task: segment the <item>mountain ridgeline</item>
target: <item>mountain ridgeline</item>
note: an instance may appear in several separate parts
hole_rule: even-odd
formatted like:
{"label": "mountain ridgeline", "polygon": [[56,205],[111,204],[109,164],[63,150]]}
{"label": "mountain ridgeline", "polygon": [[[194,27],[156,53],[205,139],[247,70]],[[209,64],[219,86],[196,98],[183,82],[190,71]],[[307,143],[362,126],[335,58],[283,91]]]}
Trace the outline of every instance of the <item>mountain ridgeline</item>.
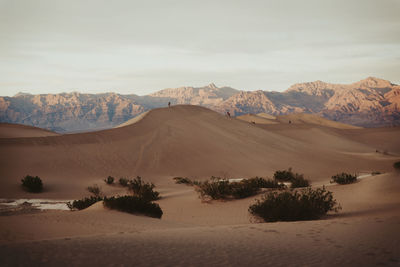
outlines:
{"label": "mountain ridgeline", "polygon": [[84,94],[76,92],[70,93],[33,95],[20,93],[12,97],[0,97],[0,122],[24,124],[60,132],[70,132],[96,130],[114,127],[142,113],[154,108],[166,106],[169,101],[173,104],[188,104],[204,106],[222,113],[228,111],[235,116],[250,113],[265,113],[275,115],[283,115],[293,113],[306,113],[315,114],[334,121],[366,127],[391,126],[400,125],[400,87],[386,80],[370,77],[355,83],[349,84],[331,84],[320,81],[295,84],[284,92],[254,91],[242,91],[227,87],[218,87],[213,84],[198,88],[190,87],[184,87],[162,90],[146,96],[130,95],[122,95],[114,93],[92,94]]}

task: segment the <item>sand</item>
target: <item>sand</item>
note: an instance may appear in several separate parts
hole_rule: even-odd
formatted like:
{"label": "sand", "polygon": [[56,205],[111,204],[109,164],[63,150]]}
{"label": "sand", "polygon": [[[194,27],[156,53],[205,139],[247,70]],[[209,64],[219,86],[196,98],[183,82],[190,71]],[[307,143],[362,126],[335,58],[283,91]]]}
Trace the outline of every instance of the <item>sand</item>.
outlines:
{"label": "sand", "polygon": [[56,136],[60,134],[48,130],[30,126],[18,124],[0,123],[0,138],[8,138],[29,137],[39,137],[52,136]]}
{"label": "sand", "polygon": [[[76,212],[55,210],[36,211],[0,216],[0,266],[48,265],[52,266],[69,265],[85,266],[89,265],[182,266],[226,266],[303,265],[310,266],[399,265],[400,261],[400,175],[393,172],[391,165],[400,158],[399,128],[357,129],[330,127],[316,123],[283,123],[258,125],[222,116],[205,108],[192,106],[176,106],[171,108],[152,110],[140,120],[123,127],[96,132],[44,137],[20,137],[0,138],[0,198],[33,199],[75,199],[88,195],[84,188],[94,183],[99,184],[107,195],[125,194],[125,188],[106,185],[102,180],[110,174],[116,177],[141,175],[143,179],[154,182],[162,197],[158,202],[165,213],[161,220],[104,209],[100,202],[85,210]],[[343,208],[339,213],[329,215],[321,220],[297,222],[260,223],[249,215],[247,209],[259,196],[238,200],[203,203],[191,186],[175,184],[172,178],[177,175],[200,179],[215,175],[227,178],[245,178],[254,175],[271,176],[275,170],[289,167],[302,173],[315,184],[329,184],[330,176],[344,170],[364,174],[379,170],[383,174],[366,177],[351,185],[331,185],[327,186]],[[45,185],[45,192],[38,194],[25,193],[19,186],[19,179],[27,173],[41,176]]]}

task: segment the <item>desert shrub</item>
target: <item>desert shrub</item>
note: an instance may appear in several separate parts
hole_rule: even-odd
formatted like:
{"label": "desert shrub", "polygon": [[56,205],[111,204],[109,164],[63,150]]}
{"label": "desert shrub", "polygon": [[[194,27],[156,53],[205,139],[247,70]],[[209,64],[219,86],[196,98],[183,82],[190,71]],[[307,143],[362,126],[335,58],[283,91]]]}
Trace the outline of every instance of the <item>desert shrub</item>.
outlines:
{"label": "desert shrub", "polygon": [[43,184],[41,178],[37,176],[32,176],[28,175],[21,179],[22,185],[24,189],[30,192],[37,193],[41,192],[43,189]]}
{"label": "desert shrub", "polygon": [[172,178],[174,179],[176,184],[184,184],[193,186],[194,185],[198,185],[202,182],[195,180],[190,180],[189,178],[185,177],[176,177]]}
{"label": "desert shrub", "polygon": [[252,178],[242,180],[244,181],[248,181],[258,188],[269,188],[280,189],[285,188],[285,185],[273,179],[267,179],[260,177],[256,177]]}
{"label": "desert shrub", "polygon": [[196,191],[199,193],[201,198],[209,197],[212,199],[223,199],[228,197],[231,193],[231,187],[228,180],[226,179],[222,179],[213,176],[210,181],[206,181],[202,182],[196,187]]}
{"label": "desert shrub", "polygon": [[274,173],[274,179],[278,181],[285,182],[290,182],[291,184],[291,188],[308,187],[310,184],[309,180],[305,179],[303,175],[298,173],[293,173],[291,167],[287,170],[279,171],[279,170]]}
{"label": "desert shrub", "polygon": [[232,197],[237,199],[244,198],[255,195],[260,191],[260,187],[259,187],[254,183],[248,180],[243,180],[240,182],[229,183],[230,189],[230,193],[228,194],[232,196]]}
{"label": "desert shrub", "polygon": [[332,177],[330,182],[333,183],[344,184],[348,184],[353,183],[357,181],[357,177],[358,176],[345,173],[344,172],[333,176]]}
{"label": "desert shrub", "polygon": [[108,208],[117,210],[134,214],[142,214],[151,217],[158,218],[162,218],[163,213],[159,205],[151,202],[141,197],[135,196],[120,196],[116,197],[109,197],[111,198],[104,197],[104,206],[108,207]]}
{"label": "desert shrub", "polygon": [[176,177],[172,178],[174,179],[176,184],[183,184],[192,185],[192,181],[188,178],[186,177]]}
{"label": "desert shrub", "polygon": [[109,176],[105,179],[104,178],[105,183],[109,185],[113,184],[115,179],[113,178],[115,177]]}
{"label": "desert shrub", "polygon": [[293,173],[291,168],[287,169],[289,170],[283,170],[281,171],[279,170],[274,173],[274,179],[278,181],[285,182],[290,182],[295,176],[295,174]]}
{"label": "desert shrub", "polygon": [[98,196],[92,196],[90,197],[86,197],[83,199],[79,200],[75,200],[71,202],[68,202],[67,205],[70,210],[81,210],[87,208],[97,202],[102,200],[104,199]]}
{"label": "desert shrub", "polygon": [[395,169],[399,171],[400,171],[400,161],[396,162],[393,164],[394,169]]}
{"label": "desert shrub", "polygon": [[268,188],[281,189],[285,187],[284,185],[274,180],[268,179],[268,180],[260,177],[256,177],[248,179],[244,179],[239,182],[230,182],[226,179],[221,179],[217,177],[211,177],[211,179],[207,181],[203,182],[199,182],[196,187],[196,191],[200,194],[200,197],[204,199],[204,198],[208,197],[212,199],[223,199],[234,198],[238,199],[247,197],[255,195],[260,192],[261,188]]}
{"label": "desert shrub", "polygon": [[102,193],[101,189],[102,188],[97,185],[97,184],[93,184],[95,185],[89,186],[86,188],[88,192],[89,192],[95,196],[96,197],[100,197]]}
{"label": "desert shrub", "polygon": [[160,199],[159,192],[153,190],[156,186],[152,183],[147,183],[142,180],[140,176],[137,176],[135,179],[130,181],[129,184],[129,190],[132,191],[133,195],[137,196],[149,201]]}
{"label": "desert shrub", "polygon": [[309,220],[318,219],[330,211],[334,211],[336,212],[341,208],[333,197],[332,192],[327,191],[325,187],[316,189],[306,188],[308,189],[287,191],[282,192],[272,191],[265,194],[260,200],[256,200],[256,203],[249,207],[249,212],[254,216],[262,219],[267,222],[284,221]]}
{"label": "desert shrub", "polygon": [[129,183],[129,180],[126,178],[121,177],[119,180],[119,184],[124,187],[127,187]]}
{"label": "desert shrub", "polygon": [[297,188],[306,187],[310,186],[310,182],[301,175],[296,174],[294,178],[291,181],[291,188]]}

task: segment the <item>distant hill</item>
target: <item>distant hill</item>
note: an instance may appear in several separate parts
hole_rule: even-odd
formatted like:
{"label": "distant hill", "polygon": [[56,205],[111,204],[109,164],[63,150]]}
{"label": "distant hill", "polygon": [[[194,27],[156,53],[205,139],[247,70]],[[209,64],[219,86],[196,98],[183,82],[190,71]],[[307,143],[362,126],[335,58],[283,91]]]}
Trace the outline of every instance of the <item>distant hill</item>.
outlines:
{"label": "distant hill", "polygon": [[60,132],[67,132],[95,130],[115,127],[151,109],[166,106],[169,101],[173,104],[184,104],[201,105],[222,113],[228,111],[234,116],[263,113],[276,116],[294,113],[305,113],[316,114],[325,118],[343,123],[366,127],[389,126],[400,125],[400,87],[386,80],[370,77],[355,83],[349,84],[332,84],[319,81],[294,84],[284,92],[256,91],[242,91],[227,87],[217,87],[214,83],[203,87],[185,87],[165,89],[146,96],[130,95],[122,95],[114,93],[94,94],[70,93],[34,95],[21,93],[11,97],[0,97],[0,122],[24,124]]}

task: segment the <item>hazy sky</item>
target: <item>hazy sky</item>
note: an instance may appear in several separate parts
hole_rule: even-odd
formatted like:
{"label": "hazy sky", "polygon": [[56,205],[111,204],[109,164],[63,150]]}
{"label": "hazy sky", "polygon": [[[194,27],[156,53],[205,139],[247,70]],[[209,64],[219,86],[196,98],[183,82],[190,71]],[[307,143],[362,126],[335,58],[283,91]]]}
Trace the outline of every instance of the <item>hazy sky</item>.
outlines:
{"label": "hazy sky", "polygon": [[225,85],[244,90],[286,90],[292,83],[318,80],[341,83],[351,83],[370,76],[383,78],[400,84],[400,0],[294,0],[258,1],[158,0],[123,1],[97,0],[90,1],[80,0],[0,0],[0,95],[13,95],[20,91],[32,93],[53,93],[75,91],[92,93],[114,91],[125,94],[146,94],[160,89],[184,86],[201,86],[213,82],[218,86]]}

